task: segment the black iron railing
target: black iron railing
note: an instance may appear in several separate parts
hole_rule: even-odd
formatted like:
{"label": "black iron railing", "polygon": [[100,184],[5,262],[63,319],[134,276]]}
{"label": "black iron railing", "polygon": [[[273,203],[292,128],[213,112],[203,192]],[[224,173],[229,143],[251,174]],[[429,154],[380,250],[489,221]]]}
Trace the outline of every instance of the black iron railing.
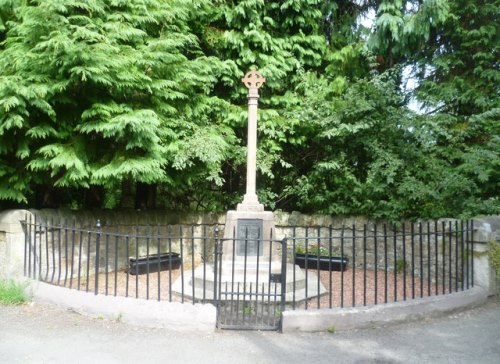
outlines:
{"label": "black iron railing", "polygon": [[[473,226],[471,221],[443,221],[394,225],[330,226],[276,226],[277,235],[287,236],[286,308],[291,309],[350,307],[402,301],[466,290],[474,285],[473,242]],[[75,222],[57,222],[29,218],[22,222],[25,232],[24,275],[29,277],[60,286],[99,294],[181,302],[213,302],[217,291],[215,262],[217,246],[222,246],[222,233],[212,225],[143,226],[135,228],[133,232],[114,232],[97,220],[92,227],[81,227]],[[196,280],[201,281],[198,285],[192,284]]]}
{"label": "black iron railing", "polygon": [[[327,293],[301,302],[294,299],[290,305],[294,308],[315,308],[350,307],[402,301],[418,298],[467,290],[474,285],[473,244],[473,221],[449,221],[418,223],[403,223],[398,226],[385,224],[369,226],[364,223],[360,228],[355,225],[337,228],[329,227],[283,227],[283,231],[288,234],[289,247],[297,264],[297,255],[301,260],[303,252],[307,257],[308,266],[304,267],[306,276],[311,273],[320,276],[320,281],[327,288]],[[324,264],[328,257],[332,259],[329,267]],[[340,263],[343,269],[338,269]]]}
{"label": "black iron railing", "polygon": [[[25,239],[24,274],[29,277],[60,286],[99,294],[184,302],[186,297],[184,288],[186,280],[194,274],[195,266],[200,264],[205,266],[213,261],[215,241],[215,235],[211,226],[206,225],[190,226],[161,226],[136,227],[131,234],[102,231],[99,220],[92,229],[77,227],[75,222],[63,224],[27,218],[23,223],[26,232]],[[193,292],[189,301],[206,301],[214,298],[205,296],[197,297]],[[174,285],[177,281],[179,287],[177,292]]]}

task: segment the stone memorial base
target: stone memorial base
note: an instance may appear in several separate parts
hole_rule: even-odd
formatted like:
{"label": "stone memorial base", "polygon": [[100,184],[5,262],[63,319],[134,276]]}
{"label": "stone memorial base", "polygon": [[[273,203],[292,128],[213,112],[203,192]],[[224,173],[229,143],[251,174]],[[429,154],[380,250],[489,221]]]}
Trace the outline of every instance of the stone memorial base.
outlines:
{"label": "stone memorial base", "polygon": [[[220,266],[222,272],[218,272],[222,292],[236,292],[247,293],[272,292],[281,293],[281,288],[280,279],[282,267],[282,256],[280,239],[275,236],[274,214],[269,211],[264,211],[261,204],[239,204],[237,211],[227,211],[224,238],[220,240],[222,252]],[[310,272],[306,276],[303,270],[297,265],[288,263],[286,267],[286,302],[298,302],[321,295],[327,292],[316,273]],[[195,301],[204,300],[211,301],[214,297],[214,269],[213,264],[196,267],[194,274],[184,275],[184,288],[180,277],[173,285],[173,291],[193,299],[193,291]],[[221,300],[233,300],[233,296],[222,294]]]}
{"label": "stone memorial base", "polygon": [[[318,277],[316,273],[312,272],[308,272],[307,277],[302,269],[296,265],[291,264],[287,264],[286,291],[285,301],[288,303],[294,302],[299,303],[307,299],[315,298],[328,292],[324,285],[319,281],[319,292],[318,290]],[[193,299],[193,287],[195,301],[213,301],[214,297],[214,270],[212,264],[207,264],[205,268],[202,266],[197,267],[194,272],[194,280],[191,274],[186,274],[184,278],[184,290],[182,290],[182,284],[180,277],[173,284],[172,291],[178,294],[184,293],[184,297]],[[243,277],[239,277],[232,283],[232,277],[223,274],[221,282],[222,289],[225,290],[225,284],[229,287],[233,284],[234,291],[237,291],[238,285],[242,293],[245,282],[245,293],[254,293],[262,292],[262,288],[266,293],[270,289],[274,293],[275,285],[273,282],[269,283],[269,280],[259,279],[257,292],[255,279],[244,282]],[[233,297],[223,295],[220,300],[233,300]],[[281,284],[276,284],[276,292],[281,293]],[[294,269],[295,271],[295,284],[294,281]],[[250,301],[250,296],[245,298]],[[263,273],[262,277],[266,276]]]}

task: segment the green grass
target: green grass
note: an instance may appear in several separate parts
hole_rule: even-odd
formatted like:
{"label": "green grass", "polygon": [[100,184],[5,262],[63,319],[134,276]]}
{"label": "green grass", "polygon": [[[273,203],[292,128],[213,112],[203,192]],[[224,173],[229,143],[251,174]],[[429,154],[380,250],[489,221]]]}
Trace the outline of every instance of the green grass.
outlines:
{"label": "green grass", "polygon": [[490,262],[490,263],[493,267],[495,269],[496,275],[496,276],[500,278],[500,244],[494,241],[490,241],[488,244],[488,251]]}
{"label": "green grass", "polygon": [[15,305],[24,303],[27,299],[24,290],[24,286],[11,280],[6,281],[4,280],[0,280],[0,304],[5,305]]}

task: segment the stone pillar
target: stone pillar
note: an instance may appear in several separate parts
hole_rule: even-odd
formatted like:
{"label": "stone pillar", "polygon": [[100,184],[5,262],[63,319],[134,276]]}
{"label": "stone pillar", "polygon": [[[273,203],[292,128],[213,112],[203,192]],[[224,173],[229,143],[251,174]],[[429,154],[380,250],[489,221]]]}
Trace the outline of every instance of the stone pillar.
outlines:
{"label": "stone pillar", "polygon": [[[236,211],[228,211],[226,217],[224,240],[228,242],[224,244],[223,267],[239,270],[239,266],[250,268],[257,262],[257,258],[250,256],[245,257],[241,252],[255,249],[255,239],[256,235],[263,242],[260,247],[260,265],[264,266],[261,262],[273,260],[271,271],[281,270],[281,263],[276,253],[276,257],[269,256],[269,240],[276,240],[275,231],[274,214],[270,211],[264,211],[264,207],[258,200],[256,193],[256,169],[257,141],[257,114],[259,94],[258,90],[265,82],[265,78],[256,71],[249,71],[242,80],[244,84],[248,89],[248,119],[247,170],[246,191],[242,203],[238,204]],[[252,242],[246,248],[240,245],[245,244],[244,239],[245,233],[251,234]],[[233,251],[233,246],[229,241],[236,238],[235,251]]]}
{"label": "stone pillar", "polygon": [[500,244],[500,216],[492,216],[474,220],[474,230],[473,234],[474,246],[473,256],[474,262],[474,284],[486,289],[490,295],[495,295],[500,293],[497,275],[489,259],[488,250],[488,242]]}
{"label": "stone pillar", "polygon": [[257,71],[249,71],[242,80],[242,81],[248,89],[248,124],[247,159],[247,168],[246,193],[244,196],[243,202],[237,206],[237,211],[264,211],[263,205],[259,203],[256,193],[256,162],[257,140],[257,112],[259,95],[258,90],[264,84],[265,80]]}
{"label": "stone pillar", "polygon": [[26,210],[8,210],[0,213],[0,278],[15,279],[23,277],[24,259],[25,232],[21,223],[21,222],[32,214]]}

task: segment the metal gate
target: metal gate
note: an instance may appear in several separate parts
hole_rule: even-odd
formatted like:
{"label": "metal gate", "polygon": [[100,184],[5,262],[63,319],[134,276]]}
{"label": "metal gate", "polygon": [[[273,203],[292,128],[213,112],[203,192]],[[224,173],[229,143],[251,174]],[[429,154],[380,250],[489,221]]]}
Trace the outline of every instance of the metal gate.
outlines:
{"label": "metal gate", "polygon": [[258,237],[252,237],[247,228],[242,239],[220,239],[217,244],[216,279],[217,288],[216,293],[217,321],[217,328],[224,329],[275,330],[281,330],[282,314],[285,308],[286,286],[286,269],[287,247],[286,238],[282,240],[265,240]]}

